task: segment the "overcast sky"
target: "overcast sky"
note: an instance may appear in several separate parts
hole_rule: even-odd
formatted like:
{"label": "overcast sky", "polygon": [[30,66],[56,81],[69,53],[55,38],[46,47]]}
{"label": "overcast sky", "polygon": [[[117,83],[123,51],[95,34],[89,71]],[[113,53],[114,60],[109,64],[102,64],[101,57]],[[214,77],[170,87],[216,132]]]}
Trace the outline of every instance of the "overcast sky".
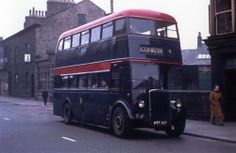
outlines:
{"label": "overcast sky", "polygon": [[[208,10],[209,0],[114,0],[114,11],[116,12],[124,9],[135,8],[139,8],[155,10],[169,14],[175,17],[178,23],[179,30],[181,39],[181,45],[182,49],[191,49],[196,48],[196,45],[198,32],[202,32],[202,37],[205,38],[209,35],[208,24]],[[0,36],[6,38],[23,29],[24,19],[25,16],[28,15],[30,9],[34,6],[38,10],[46,10],[46,0],[0,0]],[[111,11],[110,10],[109,5],[110,0],[90,0],[107,12]],[[82,0],[74,0],[76,3]]]}

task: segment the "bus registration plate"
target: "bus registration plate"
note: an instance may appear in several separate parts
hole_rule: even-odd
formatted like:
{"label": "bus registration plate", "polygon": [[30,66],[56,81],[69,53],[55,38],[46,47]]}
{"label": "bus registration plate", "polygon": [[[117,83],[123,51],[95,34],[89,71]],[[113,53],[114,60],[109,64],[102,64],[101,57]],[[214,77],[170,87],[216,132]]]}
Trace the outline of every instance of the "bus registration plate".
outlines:
{"label": "bus registration plate", "polygon": [[153,122],[154,126],[167,125],[167,121],[155,121]]}

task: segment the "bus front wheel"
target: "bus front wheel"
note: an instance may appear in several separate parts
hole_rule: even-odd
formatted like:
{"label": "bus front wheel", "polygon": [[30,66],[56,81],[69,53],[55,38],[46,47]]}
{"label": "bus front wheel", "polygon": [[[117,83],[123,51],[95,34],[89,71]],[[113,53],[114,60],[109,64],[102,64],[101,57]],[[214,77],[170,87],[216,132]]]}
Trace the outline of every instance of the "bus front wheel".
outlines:
{"label": "bus front wheel", "polygon": [[64,105],[63,109],[63,113],[64,123],[66,124],[70,124],[72,119],[71,120],[72,117],[71,112],[71,108],[69,103],[68,102]]}
{"label": "bus front wheel", "polygon": [[174,137],[178,137],[182,134],[183,134],[185,128],[186,120],[185,118],[181,118],[181,119],[176,120],[172,126],[167,128],[166,132],[169,136]]}
{"label": "bus front wheel", "polygon": [[131,124],[129,119],[127,113],[123,107],[116,107],[114,111],[112,117],[112,129],[114,134],[118,137],[124,138],[128,137],[129,134],[131,130]]}

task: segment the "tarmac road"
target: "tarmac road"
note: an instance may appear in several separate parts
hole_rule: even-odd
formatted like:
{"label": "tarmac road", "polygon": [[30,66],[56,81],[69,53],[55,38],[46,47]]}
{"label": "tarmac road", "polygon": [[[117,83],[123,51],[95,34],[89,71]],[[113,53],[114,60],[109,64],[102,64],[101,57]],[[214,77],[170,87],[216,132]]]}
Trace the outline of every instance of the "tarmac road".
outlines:
{"label": "tarmac road", "polygon": [[78,124],[70,125],[65,125],[60,117],[53,116],[51,107],[43,107],[40,105],[20,105],[18,104],[0,101],[0,153],[147,153],[214,153],[236,153],[236,144],[200,138],[184,135],[179,138],[175,139],[168,137],[165,133],[152,131],[144,129],[135,130],[131,139],[119,139],[112,135],[108,130],[89,126],[82,126]]}

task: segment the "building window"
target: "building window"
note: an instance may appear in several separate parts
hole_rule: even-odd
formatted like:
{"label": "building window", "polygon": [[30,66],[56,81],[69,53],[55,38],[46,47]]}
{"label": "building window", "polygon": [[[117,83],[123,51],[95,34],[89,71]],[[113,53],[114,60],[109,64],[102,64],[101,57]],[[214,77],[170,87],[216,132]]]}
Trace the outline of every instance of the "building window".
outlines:
{"label": "building window", "polygon": [[228,68],[236,67],[236,58],[229,58],[227,59],[226,59],[225,63],[225,67]]}
{"label": "building window", "polygon": [[24,54],[24,62],[27,63],[31,62],[31,54]]}
{"label": "building window", "polygon": [[15,47],[14,53],[13,57],[14,55],[14,64],[18,64],[18,60],[19,56],[17,55],[19,55],[18,51],[19,53],[19,48],[17,47]]}
{"label": "building window", "polygon": [[29,52],[30,52],[30,44],[28,43],[25,44],[25,48],[26,50],[24,51]]}
{"label": "building window", "polygon": [[29,87],[29,73],[27,71],[25,74],[25,81],[24,86],[25,84],[25,89],[28,89]]}
{"label": "building window", "polygon": [[15,89],[18,89],[19,76],[16,72],[15,74],[15,83],[14,81],[15,85]]}
{"label": "building window", "polygon": [[211,58],[210,54],[198,54],[197,59],[200,60],[210,60]]}
{"label": "building window", "polygon": [[232,11],[233,13],[232,8],[232,0],[216,0],[216,9],[215,7],[216,13],[216,24],[217,34],[221,34],[234,32],[233,31],[233,24]]}
{"label": "building window", "polygon": [[198,68],[199,78],[198,77],[199,83],[199,90],[211,90],[211,70],[210,66],[203,66]]}
{"label": "building window", "polygon": [[231,10],[231,0],[216,0],[216,11],[217,13],[220,12],[228,10]]}

